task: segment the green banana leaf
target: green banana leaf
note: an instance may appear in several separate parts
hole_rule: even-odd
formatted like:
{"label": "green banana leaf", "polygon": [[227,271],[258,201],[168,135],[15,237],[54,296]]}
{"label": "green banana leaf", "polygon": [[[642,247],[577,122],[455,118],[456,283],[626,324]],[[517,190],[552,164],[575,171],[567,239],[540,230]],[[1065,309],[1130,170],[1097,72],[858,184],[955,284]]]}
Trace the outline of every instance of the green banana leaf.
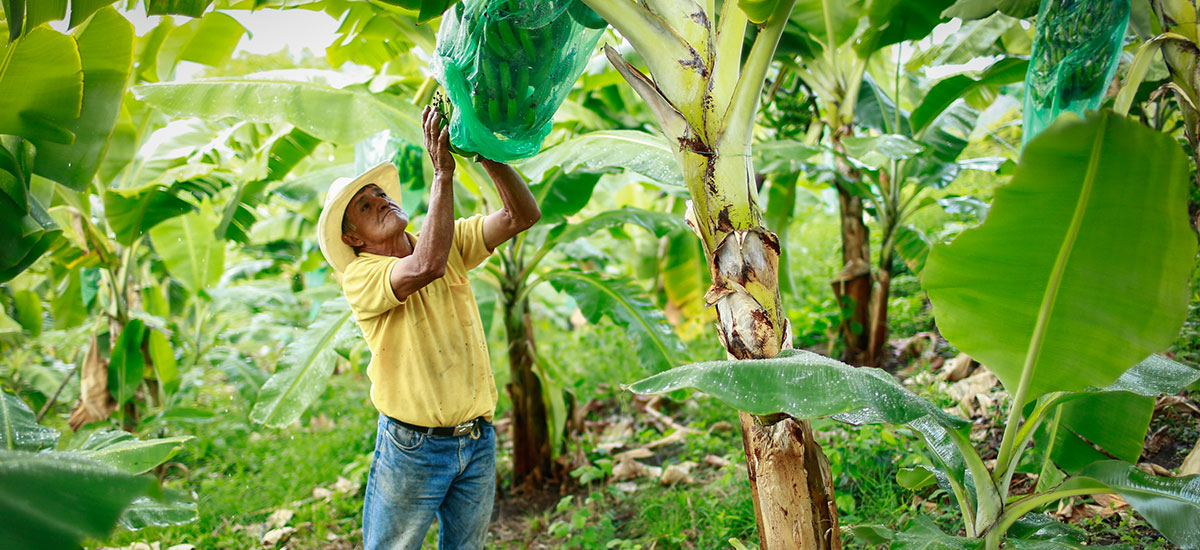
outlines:
{"label": "green banana leaf", "polygon": [[192,436],[179,436],[141,441],[130,433],[122,431],[95,432],[75,451],[80,455],[115,468],[128,474],[135,475],[147,472],[173,457]]}
{"label": "green banana leaf", "polygon": [[773,359],[740,361],[734,360],[694,363],[651,376],[626,387],[636,393],[664,393],[683,388],[694,388],[709,394],[736,409],[759,415],[783,412],[798,418],[830,417],[851,424],[881,423],[904,424],[920,433],[961,508],[972,511],[979,502],[984,513],[991,513],[999,498],[984,465],[967,438],[967,422],[946,413],[931,403],[902,387],[890,374],[878,369],[853,367],[815,353],[797,350],[785,350]]}
{"label": "green banana leaf", "polygon": [[925,0],[916,2],[901,0],[873,0],[868,13],[870,32],[855,46],[860,56],[867,57],[871,53],[889,45],[911,40],[916,40],[926,37],[943,19],[941,12],[952,4],[955,0]]}
{"label": "green banana leaf", "polygon": [[[978,58],[1001,54],[1018,55],[1023,52],[1007,51],[997,43],[1005,33],[1015,28],[1021,31],[1020,23],[1008,17],[994,16],[983,19],[963,22],[958,31],[946,37],[944,41],[929,48],[917,48],[909,60],[905,62],[904,69],[914,73],[921,73],[928,67],[964,64]],[[1023,54],[1028,55],[1029,50],[1025,50]]]}
{"label": "green banana leaf", "polygon": [[958,17],[965,20],[978,19],[990,16],[998,11],[1012,17],[1019,18],[1029,18],[1034,16],[1038,11],[1040,0],[957,0],[953,5],[943,11],[942,16],[946,18]]}
{"label": "green banana leaf", "polygon": [[36,339],[41,334],[43,310],[40,297],[36,292],[29,290],[19,290],[12,293],[13,304],[18,322],[24,330],[29,332],[32,337]]}
{"label": "green banana leaf", "polygon": [[212,2],[212,0],[144,0],[147,15],[167,15],[171,14],[184,15],[191,17],[200,17]]}
{"label": "green banana leaf", "polygon": [[82,23],[93,13],[104,7],[112,4],[117,0],[71,0],[71,7],[69,27],[74,28]]}
{"label": "green banana leaf", "polygon": [[538,181],[553,168],[558,167],[569,173],[578,171],[593,172],[607,172],[617,168],[621,168],[638,173],[665,185],[681,188],[685,187],[682,175],[671,148],[666,139],[646,132],[633,130],[607,130],[587,133],[550,148],[529,159],[514,165],[531,181]]}
{"label": "green banana leaf", "polygon": [[1187,222],[1188,163],[1173,138],[1104,111],[1083,120],[1073,117],[1061,120],[1028,145],[1011,183],[997,190],[991,213],[981,227],[964,232],[952,244],[933,248],[922,276],[943,336],[990,368],[1025,404],[1050,391],[1069,391],[1110,384],[1137,362],[1171,343],[1186,313],[1195,237]]}
{"label": "green banana leaf", "polygon": [[945,534],[929,517],[917,516],[903,531],[895,531],[880,525],[865,525],[852,527],[850,531],[854,538],[862,540],[874,545],[887,544],[890,550],[977,550],[982,548],[983,541],[979,539],[971,539]]}
{"label": "green banana leaf", "polygon": [[352,321],[352,312],[343,297],[324,303],[316,320],[292,343],[288,346],[277,370],[260,390],[258,399],[249,415],[252,421],[272,427],[281,428],[293,423],[322,392],[336,364],[338,356],[335,349],[357,334],[357,326]]}
{"label": "green banana leaf", "polygon": [[568,243],[580,238],[587,237],[605,229],[630,224],[642,227],[653,233],[655,237],[662,237],[677,231],[686,231],[687,227],[681,216],[674,214],[629,207],[605,211],[578,223],[560,225],[551,229],[546,241],[546,246],[552,246],[556,243]]}
{"label": "green banana leaf", "polygon": [[165,526],[185,524],[194,521],[198,518],[197,503],[193,497],[177,491],[167,491],[159,498],[145,496],[134,499],[121,515],[118,521],[121,526],[130,530],[137,530],[153,526]]}
{"label": "green banana leaf", "polygon": [[1092,464],[1051,491],[1027,496],[1011,505],[1012,509],[1006,516],[1018,514],[1046,503],[1054,502],[1066,496],[1093,493],[1114,492],[1122,497],[1141,515],[1170,541],[1184,550],[1200,550],[1200,522],[1195,521],[1200,515],[1200,476],[1195,475],[1177,478],[1154,476],[1143,472],[1135,466],[1121,461],[1107,460]]}
{"label": "green banana leaf", "polygon": [[225,117],[261,123],[289,123],[319,139],[341,145],[351,145],[387,129],[393,135],[413,143],[423,143],[419,109],[403,99],[385,94],[374,94],[358,89],[340,89],[321,84],[260,79],[251,77],[204,79],[183,83],[164,83],[136,86],[131,89],[137,99],[153,105],[176,117],[192,116],[211,119]]}
{"label": "green banana leaf", "polygon": [[[1048,447],[1051,460],[1060,468],[1070,474],[1078,473],[1091,463],[1113,457],[1135,464],[1141,452],[1153,410],[1155,397],[1161,394],[1172,395],[1200,380],[1200,370],[1158,355],[1153,355],[1125,372],[1115,383],[1103,388],[1094,388],[1061,396],[1056,399],[1062,409],[1056,431],[1049,422],[1035,437],[1036,453],[1044,455]],[[1056,435],[1051,442],[1047,435],[1052,432]]]}
{"label": "green banana leaf", "polygon": [[237,20],[226,14],[218,12],[212,12],[204,16],[172,28],[164,35],[155,52],[153,80],[164,81],[174,80],[174,70],[180,61],[189,61],[209,66],[217,66],[229,59],[240,41],[247,31]]}
{"label": "green banana leaf", "polygon": [[37,423],[33,412],[20,398],[0,389],[0,450],[34,451],[47,448],[53,448],[57,443],[59,436],[59,431],[41,425]]}
{"label": "green banana leaf", "polygon": [[893,134],[886,134],[872,137],[851,137],[843,140],[847,153],[865,164],[874,168],[879,168],[887,164],[891,160],[903,160],[911,158],[925,151],[926,146],[912,140],[906,136]]}
{"label": "green banana leaf", "polygon": [[626,335],[632,343],[641,364],[648,369],[657,371],[681,364],[687,359],[687,351],[660,310],[647,295],[627,278],[610,276],[571,269],[558,269],[543,275],[557,291],[570,293],[586,319],[592,323],[597,323],[602,315],[607,316],[617,325],[626,330]]}
{"label": "green banana leaf", "polygon": [[128,246],[135,240],[144,235],[161,222],[196,210],[192,204],[180,198],[160,184],[152,184],[136,189],[109,189],[104,192],[105,215],[117,241],[122,244]]}
{"label": "green banana leaf", "polygon": [[63,126],[75,135],[73,144],[65,145],[49,140],[34,140],[37,147],[35,172],[78,191],[86,189],[99,167],[116,123],[132,68],[134,33],[133,25],[111,7],[96,12],[87,23],[76,31],[75,39],[82,66],[83,83],[80,116]]}
{"label": "green banana leaf", "polygon": [[1005,58],[996,62],[976,79],[966,75],[956,75],[945,78],[933,86],[910,115],[910,121],[914,132],[921,132],[955,101],[981,88],[994,87],[1023,81],[1028,68],[1028,59]]}
{"label": "green banana leaf", "polygon": [[224,242],[216,238],[215,231],[218,221],[208,202],[201,204],[199,211],[161,221],[149,231],[154,248],[162,258],[168,272],[186,288],[195,294],[214,285],[219,281],[224,269],[225,253]]}
{"label": "green banana leaf", "polygon": [[104,539],[111,532],[121,513],[133,499],[146,493],[152,486],[152,479],[133,476],[86,458],[66,453],[33,453],[0,451],[0,540],[5,541],[5,546],[14,550],[75,550],[86,537]]}
{"label": "green banana leaf", "polygon": [[108,370],[108,388],[116,399],[116,404],[120,407],[132,398],[138,386],[144,380],[145,365],[142,350],[142,342],[144,338],[145,328],[144,322],[138,318],[129,321],[114,342]]}
{"label": "green banana leaf", "polygon": [[0,134],[9,134],[66,144],[74,142],[74,134],[65,126],[80,116],[83,96],[83,74],[79,51],[74,38],[40,26],[18,40],[8,44],[0,54],[7,62],[0,66]]}
{"label": "green banana leaf", "polygon": [[[9,17],[9,24],[11,33],[10,38],[14,40],[22,34],[47,22],[64,18],[67,4],[66,0],[5,0],[4,5],[6,13],[10,12],[17,17]],[[24,22],[21,21],[22,10],[24,14]]]}

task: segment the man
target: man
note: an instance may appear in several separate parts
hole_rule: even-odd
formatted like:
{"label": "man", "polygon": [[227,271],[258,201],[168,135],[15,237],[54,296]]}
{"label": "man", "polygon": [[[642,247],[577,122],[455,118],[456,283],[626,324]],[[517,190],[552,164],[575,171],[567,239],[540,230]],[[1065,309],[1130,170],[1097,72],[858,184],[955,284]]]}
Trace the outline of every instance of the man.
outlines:
{"label": "man", "polygon": [[504,207],[495,213],[454,220],[452,191],[455,162],[449,151],[449,134],[439,113],[427,107],[423,113],[424,140],[434,168],[429,209],[418,237],[407,232],[408,216],[400,206],[400,187],[396,168],[387,162],[354,179],[340,179],[331,186],[318,222],[319,244],[327,260],[341,276],[342,287],[373,355],[368,369],[372,402],[380,412],[374,457],[367,482],[362,531],[366,549],[419,549],[435,516],[439,519],[439,549],[483,549],[495,493],[495,439],[492,423],[497,394],[479,314],[466,272],[484,261],[496,247],[534,224],[541,214],[525,181],[509,166],[484,159],[481,163],[495,184]]}

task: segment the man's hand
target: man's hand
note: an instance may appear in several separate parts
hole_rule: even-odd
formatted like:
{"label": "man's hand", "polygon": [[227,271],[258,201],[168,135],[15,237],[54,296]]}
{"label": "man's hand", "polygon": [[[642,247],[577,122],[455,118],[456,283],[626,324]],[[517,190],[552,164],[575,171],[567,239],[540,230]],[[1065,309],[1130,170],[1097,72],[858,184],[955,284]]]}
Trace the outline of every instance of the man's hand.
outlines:
{"label": "man's hand", "polygon": [[455,161],[450,151],[449,138],[449,129],[448,124],[443,126],[444,119],[438,111],[427,105],[422,112],[425,145],[435,171],[435,178],[440,174],[451,175],[456,167]]}

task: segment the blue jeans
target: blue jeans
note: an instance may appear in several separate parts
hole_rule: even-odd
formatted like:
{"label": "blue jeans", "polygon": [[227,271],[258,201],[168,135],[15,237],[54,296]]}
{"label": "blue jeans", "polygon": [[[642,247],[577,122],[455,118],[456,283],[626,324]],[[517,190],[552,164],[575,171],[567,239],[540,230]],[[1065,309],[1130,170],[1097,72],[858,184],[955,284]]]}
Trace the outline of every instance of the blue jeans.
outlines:
{"label": "blue jeans", "polygon": [[419,550],[435,515],[439,522],[438,549],[443,550],[483,550],[493,506],[495,490],[495,434],[491,423],[482,421],[476,433],[459,436],[430,436],[406,429],[381,413],[378,421],[376,445],[367,483],[363,515],[363,533],[365,550]]}

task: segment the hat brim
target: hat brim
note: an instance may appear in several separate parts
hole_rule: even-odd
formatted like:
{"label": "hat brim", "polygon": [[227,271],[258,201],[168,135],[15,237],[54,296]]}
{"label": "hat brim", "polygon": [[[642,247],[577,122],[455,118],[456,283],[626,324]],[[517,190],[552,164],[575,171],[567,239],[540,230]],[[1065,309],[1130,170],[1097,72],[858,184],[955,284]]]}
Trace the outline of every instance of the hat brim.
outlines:
{"label": "hat brim", "polygon": [[336,272],[341,273],[357,256],[353,249],[342,241],[342,225],[346,208],[352,198],[364,187],[371,184],[377,185],[398,204],[401,202],[401,188],[396,167],[390,162],[383,162],[355,178],[342,178],[335,181],[330,187],[317,224],[318,242],[323,255]]}

